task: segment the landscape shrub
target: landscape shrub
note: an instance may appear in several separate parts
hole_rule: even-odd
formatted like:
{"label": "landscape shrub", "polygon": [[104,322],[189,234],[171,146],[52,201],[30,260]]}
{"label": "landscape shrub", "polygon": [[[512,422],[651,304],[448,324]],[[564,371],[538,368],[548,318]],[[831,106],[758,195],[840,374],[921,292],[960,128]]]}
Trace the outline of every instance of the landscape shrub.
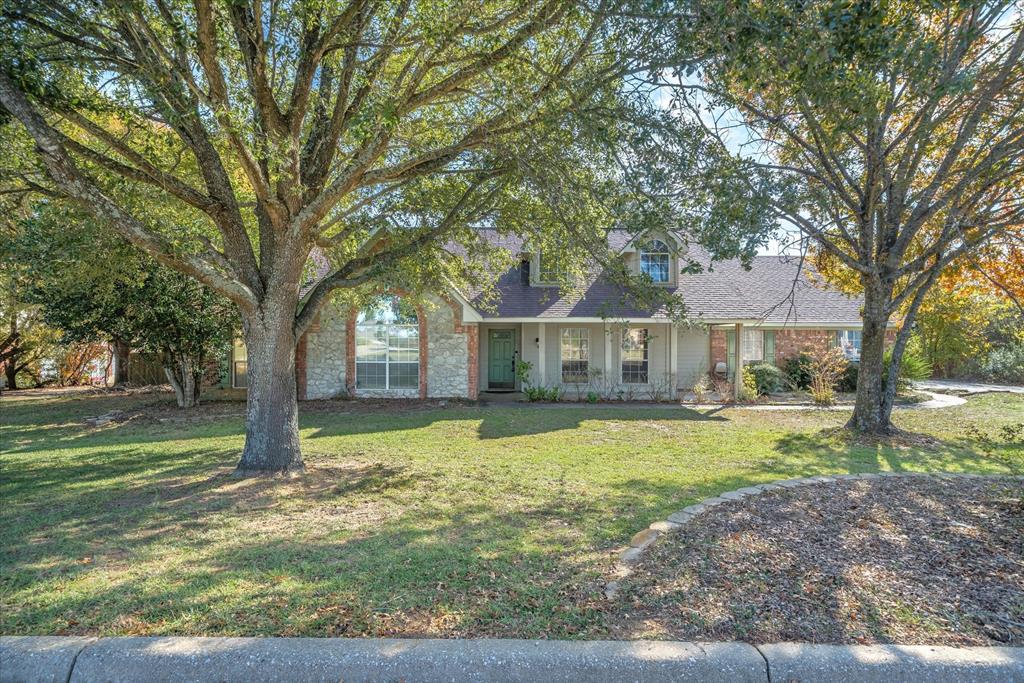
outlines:
{"label": "landscape shrub", "polygon": [[812,357],[810,353],[802,352],[797,355],[786,359],[783,369],[787,381],[791,388],[795,390],[805,390],[810,388],[811,384],[811,373]]}
{"label": "landscape shrub", "polygon": [[846,369],[849,363],[841,348],[835,347],[824,350],[820,350],[812,356],[810,369],[811,379],[811,392],[815,403],[822,406],[832,405],[835,401],[835,388]]}
{"label": "landscape shrub", "polygon": [[[910,388],[911,382],[927,380],[932,374],[932,367],[921,352],[914,346],[908,346],[902,356],[896,387],[897,393],[904,393]],[[892,353],[891,349],[885,352],[882,381],[883,390],[886,388]]]}
{"label": "landscape shrub", "polygon": [[774,365],[769,363],[757,363],[746,369],[753,375],[756,385],[756,393],[759,395],[766,395],[780,390],[785,385],[785,378],[782,371]]}
{"label": "landscape shrub", "polygon": [[837,383],[836,390],[842,393],[852,393],[856,391],[859,371],[859,363],[855,362],[849,362],[843,372]]}
{"label": "landscape shrub", "polygon": [[1017,341],[992,350],[985,359],[981,367],[981,373],[985,379],[994,382],[1020,384],[1024,383],[1024,342]]}
{"label": "landscape shrub", "polygon": [[742,372],[742,379],[743,385],[741,391],[740,398],[745,401],[751,401],[756,399],[758,395],[758,390],[756,378],[750,366],[744,366]]}

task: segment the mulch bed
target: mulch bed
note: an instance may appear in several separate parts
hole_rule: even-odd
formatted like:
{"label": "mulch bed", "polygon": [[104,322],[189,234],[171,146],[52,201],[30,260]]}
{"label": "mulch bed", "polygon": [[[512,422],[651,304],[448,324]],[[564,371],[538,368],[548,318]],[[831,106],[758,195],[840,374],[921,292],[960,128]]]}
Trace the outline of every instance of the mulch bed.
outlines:
{"label": "mulch bed", "polygon": [[651,546],[624,586],[610,616],[615,637],[658,637],[691,640],[741,640],[753,642],[880,643],[964,645],[1024,645],[1024,483],[1020,479],[908,477],[840,482],[774,491],[713,508]]}

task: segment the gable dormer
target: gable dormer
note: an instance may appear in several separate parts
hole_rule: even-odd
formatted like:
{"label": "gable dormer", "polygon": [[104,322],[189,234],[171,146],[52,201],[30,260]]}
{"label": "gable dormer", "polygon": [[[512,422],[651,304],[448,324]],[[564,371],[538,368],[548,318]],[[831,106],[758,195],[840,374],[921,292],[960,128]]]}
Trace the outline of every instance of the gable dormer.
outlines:
{"label": "gable dormer", "polygon": [[623,248],[621,252],[629,270],[635,274],[645,274],[656,284],[669,287],[678,285],[679,258],[685,251],[685,246],[681,245],[672,235],[651,233],[635,237]]}

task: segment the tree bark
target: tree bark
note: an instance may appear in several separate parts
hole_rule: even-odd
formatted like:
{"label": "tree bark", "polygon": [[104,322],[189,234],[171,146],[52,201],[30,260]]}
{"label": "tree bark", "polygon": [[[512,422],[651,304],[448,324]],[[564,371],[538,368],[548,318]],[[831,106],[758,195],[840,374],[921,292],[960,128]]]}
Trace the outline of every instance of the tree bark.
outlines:
{"label": "tree bark", "polygon": [[5,364],[4,370],[7,382],[7,389],[12,391],[17,389],[16,377],[17,375],[17,366],[16,364],[17,356],[12,356]]}
{"label": "tree bark", "polygon": [[175,392],[178,408],[190,409],[199,406],[200,386],[200,377],[193,371],[194,365],[188,358],[167,354],[165,358],[164,371],[171,385]]}
{"label": "tree bark", "polygon": [[[299,444],[297,393],[295,366],[296,336],[294,330],[294,314],[298,300],[295,291],[270,292],[255,314],[243,317],[243,328],[248,360],[248,382],[246,438],[243,454],[235,472],[235,476],[247,476],[299,472],[304,470]],[[295,290],[284,286],[284,290]]]}
{"label": "tree bark", "polygon": [[130,347],[125,341],[115,338],[112,342],[114,364],[114,373],[113,380],[114,386],[122,385],[129,382],[129,365]]}
{"label": "tree bark", "polygon": [[861,433],[880,434],[891,432],[890,416],[884,409],[884,396],[883,381],[886,332],[889,319],[887,309],[893,286],[864,277],[864,287],[865,297],[861,346],[855,407],[847,427]]}

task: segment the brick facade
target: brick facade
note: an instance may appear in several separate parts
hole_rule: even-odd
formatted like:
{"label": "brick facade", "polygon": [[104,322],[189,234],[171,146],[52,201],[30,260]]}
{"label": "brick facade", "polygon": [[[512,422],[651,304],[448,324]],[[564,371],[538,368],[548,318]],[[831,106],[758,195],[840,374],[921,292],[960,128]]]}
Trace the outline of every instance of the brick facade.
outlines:
{"label": "brick facade", "polygon": [[[828,349],[832,344],[836,334],[835,330],[821,329],[799,329],[790,328],[775,330],[775,364],[781,366],[787,359],[798,355],[803,352],[813,353],[816,351]],[[711,369],[719,362],[727,363],[727,349],[726,330],[720,329],[713,329],[710,334]],[[897,331],[893,328],[886,331],[887,346],[894,343]]]}

